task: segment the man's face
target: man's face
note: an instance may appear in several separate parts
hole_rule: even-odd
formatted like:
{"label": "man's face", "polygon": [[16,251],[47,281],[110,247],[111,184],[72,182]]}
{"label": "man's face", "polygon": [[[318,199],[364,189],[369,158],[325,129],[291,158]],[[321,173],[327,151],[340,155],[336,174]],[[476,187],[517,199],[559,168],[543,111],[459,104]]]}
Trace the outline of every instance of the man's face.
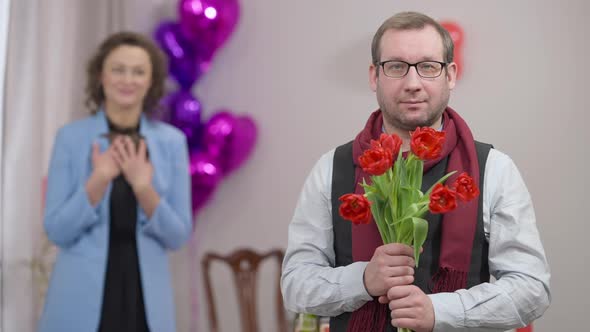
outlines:
{"label": "man's face", "polygon": [[[423,78],[418,75],[415,67],[410,67],[408,74],[401,78],[392,78],[384,75],[381,66],[371,65],[369,72],[369,77],[371,89],[376,92],[377,100],[382,111],[386,128],[404,132],[412,131],[419,126],[439,127],[442,113],[446,107],[456,80],[456,64],[452,63],[443,70],[441,75],[435,78]],[[389,30],[384,33],[380,42],[381,56],[380,61],[397,60],[413,63],[424,61],[435,61],[444,62],[442,38],[433,27],[428,26],[419,30]]]}

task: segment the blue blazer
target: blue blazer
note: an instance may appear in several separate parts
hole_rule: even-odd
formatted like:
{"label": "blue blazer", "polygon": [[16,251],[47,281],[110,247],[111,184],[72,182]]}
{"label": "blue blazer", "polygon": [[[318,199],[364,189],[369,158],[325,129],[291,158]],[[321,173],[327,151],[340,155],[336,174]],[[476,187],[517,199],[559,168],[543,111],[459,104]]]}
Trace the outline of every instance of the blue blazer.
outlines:
{"label": "blue blazer", "polygon": [[[109,214],[111,184],[97,207],[91,206],[84,186],[92,171],[91,144],[98,141],[103,152],[108,146],[108,140],[101,135],[109,132],[105,114],[101,111],[94,115],[62,127],[57,134],[49,167],[44,226],[49,239],[60,248],[53,270],[38,331],[42,332],[97,331],[100,318],[109,239]],[[145,138],[151,162],[154,168],[153,185],[160,197],[160,202],[149,220],[138,204],[137,239],[139,262],[147,322],[151,332],[176,332],[174,303],[167,251],[180,248],[190,237],[192,228],[188,150],[185,137],[179,130],[165,123],[150,120],[141,115],[140,132]]]}

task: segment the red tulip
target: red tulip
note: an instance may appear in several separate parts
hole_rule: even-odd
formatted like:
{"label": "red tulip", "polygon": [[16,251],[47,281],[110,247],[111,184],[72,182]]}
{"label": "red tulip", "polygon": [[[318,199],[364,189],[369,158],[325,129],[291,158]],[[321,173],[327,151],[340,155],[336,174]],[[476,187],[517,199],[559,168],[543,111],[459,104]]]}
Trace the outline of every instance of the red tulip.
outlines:
{"label": "red tulip", "polygon": [[446,133],[437,131],[429,127],[418,127],[415,131],[411,133],[411,150],[417,157],[423,160],[430,160],[438,158],[441,155]]}
{"label": "red tulip", "polygon": [[457,203],[456,198],[457,194],[452,190],[448,187],[439,183],[436,184],[431,193],[430,198],[429,208],[432,213],[443,213],[451,211],[457,207]]}
{"label": "red tulip", "polygon": [[384,149],[380,147],[377,147],[365,150],[363,154],[359,158],[359,164],[365,173],[377,176],[382,174],[386,172],[392,165],[393,161],[392,154]]}
{"label": "red tulip", "polygon": [[456,191],[457,195],[462,201],[466,202],[471,200],[477,197],[480,193],[480,192],[473,178],[466,173],[462,172],[455,181],[452,187]]}
{"label": "red tulip", "polygon": [[368,224],[371,220],[371,216],[370,203],[364,195],[354,194],[344,194],[339,199],[342,203],[339,208],[339,212],[342,218],[349,220],[356,224]]}
{"label": "red tulip", "polygon": [[394,161],[397,157],[402,144],[402,140],[398,135],[394,134],[390,135],[382,133],[380,137],[380,144],[386,151],[391,152],[392,156],[392,158]]}

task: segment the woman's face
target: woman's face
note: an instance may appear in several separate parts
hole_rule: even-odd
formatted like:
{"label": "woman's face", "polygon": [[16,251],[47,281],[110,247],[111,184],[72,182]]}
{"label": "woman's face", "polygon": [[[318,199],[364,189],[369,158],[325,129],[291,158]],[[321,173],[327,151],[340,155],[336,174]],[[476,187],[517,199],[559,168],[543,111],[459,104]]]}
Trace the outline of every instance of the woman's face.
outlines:
{"label": "woman's face", "polygon": [[120,109],[142,109],[144,99],[151,85],[152,79],[152,67],[149,55],[143,48],[137,46],[125,45],[121,45],[110,52],[104,60],[101,76],[101,81],[105,97],[105,104],[107,107]]}

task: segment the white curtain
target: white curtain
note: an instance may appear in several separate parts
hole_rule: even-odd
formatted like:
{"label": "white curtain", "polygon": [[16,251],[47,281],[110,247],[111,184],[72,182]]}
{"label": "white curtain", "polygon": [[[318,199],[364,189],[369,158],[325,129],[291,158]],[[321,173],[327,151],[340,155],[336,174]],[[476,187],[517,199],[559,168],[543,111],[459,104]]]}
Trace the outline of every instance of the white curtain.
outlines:
{"label": "white curtain", "polygon": [[[122,1],[112,0],[90,1],[66,0],[39,1],[34,0],[13,1],[10,8],[4,110],[2,117],[4,128],[2,147],[2,192],[0,204],[2,228],[2,299],[0,331],[34,331],[42,305],[43,292],[46,284],[46,278],[53,261],[55,250],[47,241],[42,229],[42,188],[55,133],[61,125],[88,114],[83,105],[85,80],[85,63],[100,41],[110,33],[124,29],[150,33],[160,17],[171,15],[175,2],[162,0],[142,1],[138,0]],[[176,304],[182,318],[188,316],[189,306],[181,302]],[[185,259],[180,252],[173,260],[173,265],[182,266]],[[187,330],[180,318],[178,330]],[[0,22],[7,22],[4,17],[0,17]],[[184,295],[183,301],[188,302],[188,297]],[[0,43],[0,61],[2,48]]]}
{"label": "white curtain", "polygon": [[[4,89],[6,73],[5,74],[8,39],[8,20],[9,16],[10,0],[0,0],[0,211],[3,211],[2,190],[3,177],[4,173],[3,168],[3,132],[4,124],[3,126],[4,102]],[[2,288],[2,284],[3,280],[2,276],[3,264],[3,249],[2,251],[3,237],[2,216],[0,213],[0,307],[3,307]],[[2,312],[0,312],[0,323],[2,320]],[[0,324],[0,332],[2,332],[2,324]]]}

